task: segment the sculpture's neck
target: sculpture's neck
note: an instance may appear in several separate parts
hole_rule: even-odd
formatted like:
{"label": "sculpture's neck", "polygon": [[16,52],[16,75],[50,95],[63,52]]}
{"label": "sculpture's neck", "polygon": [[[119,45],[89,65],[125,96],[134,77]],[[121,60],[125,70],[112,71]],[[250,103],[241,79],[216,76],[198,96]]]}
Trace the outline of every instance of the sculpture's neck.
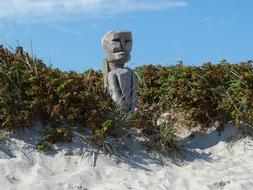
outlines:
{"label": "sculpture's neck", "polygon": [[109,63],[110,70],[114,70],[120,68],[124,68],[124,64],[123,64]]}

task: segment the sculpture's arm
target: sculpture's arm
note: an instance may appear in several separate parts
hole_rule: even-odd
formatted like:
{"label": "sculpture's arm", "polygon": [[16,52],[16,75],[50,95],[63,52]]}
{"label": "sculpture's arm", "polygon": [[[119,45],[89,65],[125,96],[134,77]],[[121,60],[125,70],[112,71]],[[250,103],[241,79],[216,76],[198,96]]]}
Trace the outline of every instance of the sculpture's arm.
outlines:
{"label": "sculpture's arm", "polygon": [[122,97],[123,99],[122,92],[122,88],[121,90],[119,80],[116,74],[110,72],[108,75],[108,86],[109,90],[108,88],[110,94],[112,98],[118,105],[123,106],[124,103],[123,102]]}
{"label": "sculpture's arm", "polygon": [[108,90],[108,74],[110,70],[109,68],[109,64],[107,59],[104,59],[103,64],[103,73],[104,87],[105,90]]}

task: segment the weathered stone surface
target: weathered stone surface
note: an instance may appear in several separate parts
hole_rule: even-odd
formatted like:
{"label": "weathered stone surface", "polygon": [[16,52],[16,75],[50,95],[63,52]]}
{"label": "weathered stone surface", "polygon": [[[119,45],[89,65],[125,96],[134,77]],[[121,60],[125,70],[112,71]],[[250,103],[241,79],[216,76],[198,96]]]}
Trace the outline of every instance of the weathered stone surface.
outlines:
{"label": "weathered stone surface", "polygon": [[137,106],[136,80],[134,71],[128,68],[124,68],[124,64],[129,61],[131,56],[130,53],[132,49],[132,36],[131,32],[127,31],[113,31],[106,33],[102,40],[102,44],[105,50],[106,55],[106,59],[104,61],[104,83],[105,89],[109,92],[113,99],[120,107],[125,108],[129,110],[134,110]]}
{"label": "weathered stone surface", "polygon": [[128,68],[118,68],[108,73],[108,90],[113,99],[120,107],[124,107],[128,109],[129,110],[134,110],[137,106],[137,104],[136,83],[134,71]]}

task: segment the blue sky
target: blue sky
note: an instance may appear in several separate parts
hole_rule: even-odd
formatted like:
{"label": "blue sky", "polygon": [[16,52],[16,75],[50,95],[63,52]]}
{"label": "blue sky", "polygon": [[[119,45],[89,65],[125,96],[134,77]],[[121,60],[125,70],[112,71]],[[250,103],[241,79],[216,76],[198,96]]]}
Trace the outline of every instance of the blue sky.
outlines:
{"label": "blue sky", "polygon": [[44,60],[46,64],[50,64],[63,70],[73,70],[81,72],[90,68],[97,69],[102,69],[102,61],[104,54],[101,44],[101,38],[107,31],[119,29],[124,29],[131,30],[133,34],[133,45],[132,58],[127,65],[133,67],[145,64],[174,64],[179,60],[184,60],[185,64],[192,65],[200,65],[205,62],[210,61],[215,63],[224,58],[232,62],[237,62],[245,60],[253,59],[253,0],[247,0],[136,0],[17,0],[0,0],[0,43],[9,46],[14,47],[18,44],[22,46],[30,53],[32,48],[36,56]]}

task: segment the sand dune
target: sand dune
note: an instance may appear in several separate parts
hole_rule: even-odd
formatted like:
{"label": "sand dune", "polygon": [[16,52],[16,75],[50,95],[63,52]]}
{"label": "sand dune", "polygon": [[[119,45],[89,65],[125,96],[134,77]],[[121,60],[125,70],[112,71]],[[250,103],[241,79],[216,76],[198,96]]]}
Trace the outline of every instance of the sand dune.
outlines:
{"label": "sand dune", "polygon": [[211,131],[206,135],[200,134],[196,134],[194,138],[185,138],[183,141],[185,147],[179,160],[159,159],[147,153],[141,141],[135,140],[129,143],[132,146],[130,150],[125,150],[123,154],[117,157],[110,157],[94,150],[89,157],[82,157],[83,150],[88,146],[84,142],[80,142],[76,136],[73,143],[67,144],[61,144],[56,146],[57,151],[52,152],[48,155],[42,154],[34,150],[34,145],[38,140],[38,129],[28,130],[9,138],[9,140],[0,144],[0,190],[168,190],[199,190],[212,189],[243,190],[252,189],[253,185],[253,166],[252,162],[253,152],[253,140],[249,137],[236,141],[231,146],[231,141],[227,141],[235,134],[235,130],[232,126],[228,128],[220,135],[215,131]]}

